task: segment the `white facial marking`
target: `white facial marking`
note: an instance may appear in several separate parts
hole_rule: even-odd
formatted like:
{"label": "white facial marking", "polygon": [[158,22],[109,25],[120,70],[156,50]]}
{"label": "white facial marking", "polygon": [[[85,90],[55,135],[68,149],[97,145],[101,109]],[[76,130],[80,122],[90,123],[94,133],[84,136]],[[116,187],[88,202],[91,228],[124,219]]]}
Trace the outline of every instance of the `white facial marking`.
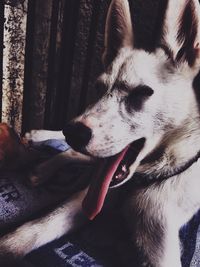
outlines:
{"label": "white facial marking", "polygon": [[[129,144],[136,140],[144,137],[154,143],[153,139],[159,142],[166,128],[175,127],[179,127],[185,119],[189,116],[191,109],[195,104],[195,97],[192,88],[191,76],[195,76],[196,71],[188,73],[184,67],[175,68],[168,59],[163,50],[157,49],[156,53],[150,54],[142,50],[128,50],[126,56],[122,55],[124,60],[120,65],[117,58],[113,64],[112,71],[103,74],[101,78],[109,89],[105,95],[92,107],[75,120],[82,122],[92,129],[92,137],[86,149],[91,155],[102,157],[107,157],[115,154],[119,152]],[[147,86],[153,90],[153,94],[138,101],[142,101],[141,108],[137,111],[129,102],[129,94],[141,86]],[[128,89],[118,88],[118,84],[127,84]],[[133,102],[135,96],[133,92]],[[141,98],[136,95],[135,98]]]}

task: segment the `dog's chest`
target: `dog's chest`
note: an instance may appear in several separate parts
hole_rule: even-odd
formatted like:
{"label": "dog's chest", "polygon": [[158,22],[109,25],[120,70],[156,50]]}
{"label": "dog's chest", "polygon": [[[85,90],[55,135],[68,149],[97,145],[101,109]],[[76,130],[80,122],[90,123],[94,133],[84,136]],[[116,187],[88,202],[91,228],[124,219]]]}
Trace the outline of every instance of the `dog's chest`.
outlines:
{"label": "dog's chest", "polygon": [[137,188],[133,186],[132,190],[128,189],[128,193],[126,196],[126,191],[121,194],[123,200],[123,209],[125,213],[127,220],[134,222],[140,215],[144,216],[147,220],[151,220],[153,218],[157,220],[165,220],[165,218],[169,217],[173,218],[176,217],[177,225],[181,226],[187,222],[198,210],[200,206],[200,161],[198,161],[192,165],[192,166],[182,173],[167,179],[167,180],[147,186],[143,187],[141,186]]}

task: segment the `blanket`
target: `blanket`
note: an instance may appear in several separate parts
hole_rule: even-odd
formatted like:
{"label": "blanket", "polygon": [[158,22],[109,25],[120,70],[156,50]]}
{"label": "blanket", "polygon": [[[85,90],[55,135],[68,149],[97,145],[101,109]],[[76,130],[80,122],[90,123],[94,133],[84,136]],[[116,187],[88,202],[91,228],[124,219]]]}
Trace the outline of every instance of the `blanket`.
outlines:
{"label": "blanket", "polygon": [[[131,244],[125,239],[123,225],[119,219],[115,221],[115,225],[106,223],[109,221],[106,214],[100,214],[96,219],[74,234],[67,235],[40,248],[26,256],[25,260],[37,267],[60,267],[64,266],[83,267],[102,267],[123,266],[116,255],[123,250],[123,263],[127,261],[127,266],[131,259],[131,255],[127,254],[130,250]],[[27,181],[28,172],[0,172],[0,226],[1,232],[7,232],[11,229],[27,220],[31,219],[40,215],[41,211],[45,211],[65,199],[67,194],[71,194],[70,190],[60,193],[58,183],[62,188],[66,186],[67,181],[75,180],[84,172],[88,173],[88,177],[92,175],[93,170],[87,166],[83,165],[72,165],[66,166],[68,178],[63,181],[63,175],[57,176],[56,185],[52,177],[51,181],[46,185],[36,188],[32,188]],[[183,267],[200,267],[200,210],[188,223],[181,228],[180,233],[180,239],[182,246],[182,254],[181,259]],[[56,154],[69,149],[69,147],[64,141],[54,140],[47,140],[47,141],[33,144],[35,149],[39,149],[44,160]]]}

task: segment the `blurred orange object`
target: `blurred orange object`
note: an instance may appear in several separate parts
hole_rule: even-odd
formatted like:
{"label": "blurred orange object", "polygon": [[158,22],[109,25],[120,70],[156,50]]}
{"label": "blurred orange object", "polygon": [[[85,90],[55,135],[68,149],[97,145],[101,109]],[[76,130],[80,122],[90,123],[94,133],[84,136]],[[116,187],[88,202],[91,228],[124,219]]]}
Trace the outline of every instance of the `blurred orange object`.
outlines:
{"label": "blurred orange object", "polygon": [[18,157],[24,152],[25,148],[25,143],[24,139],[21,139],[14,130],[5,123],[0,123],[0,167],[11,167],[18,161]]}

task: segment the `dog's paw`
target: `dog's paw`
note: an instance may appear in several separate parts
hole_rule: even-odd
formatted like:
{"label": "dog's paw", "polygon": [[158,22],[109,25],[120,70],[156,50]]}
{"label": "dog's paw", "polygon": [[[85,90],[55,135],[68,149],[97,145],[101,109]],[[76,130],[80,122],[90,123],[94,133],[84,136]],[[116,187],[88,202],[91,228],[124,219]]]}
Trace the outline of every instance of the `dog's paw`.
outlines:
{"label": "dog's paw", "polygon": [[48,132],[50,131],[42,130],[31,130],[31,131],[26,133],[25,136],[25,137],[28,141],[37,142],[43,141],[49,139],[49,137],[48,139],[49,135]]}
{"label": "dog's paw", "polygon": [[57,131],[43,130],[31,130],[31,131],[26,133],[25,136],[25,138],[29,141],[35,142],[39,142],[44,141],[50,139],[62,139],[64,140],[65,138],[61,131]]}

